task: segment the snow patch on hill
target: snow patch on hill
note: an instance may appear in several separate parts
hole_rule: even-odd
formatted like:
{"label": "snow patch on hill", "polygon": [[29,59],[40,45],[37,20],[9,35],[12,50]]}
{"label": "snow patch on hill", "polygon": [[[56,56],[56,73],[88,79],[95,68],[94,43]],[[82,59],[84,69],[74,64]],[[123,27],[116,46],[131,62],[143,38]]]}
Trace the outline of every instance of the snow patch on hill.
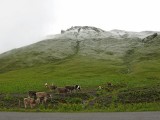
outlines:
{"label": "snow patch on hill", "polygon": [[87,39],[106,38],[114,38],[118,39],[131,38],[136,38],[143,39],[155,33],[156,33],[160,34],[159,32],[153,31],[148,31],[136,32],[120,30],[116,29],[109,31],[105,31],[99,28],[94,27],[90,26],[75,26],[73,27],[72,27],[66,30],[62,30],[61,33],[62,34],[50,35],[52,36],[47,36],[47,39],[73,39],[77,40],[75,39],[82,40]]}

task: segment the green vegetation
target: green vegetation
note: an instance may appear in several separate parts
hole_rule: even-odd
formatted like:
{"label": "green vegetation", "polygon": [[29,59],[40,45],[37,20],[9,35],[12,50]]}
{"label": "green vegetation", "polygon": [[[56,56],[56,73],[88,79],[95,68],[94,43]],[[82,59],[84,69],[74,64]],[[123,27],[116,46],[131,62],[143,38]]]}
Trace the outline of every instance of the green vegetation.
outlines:
{"label": "green vegetation", "polygon": [[119,112],[130,111],[159,111],[160,109],[159,105],[160,95],[159,96],[160,90],[160,86],[155,86],[156,89],[150,88],[141,88],[124,90],[116,91],[121,88],[125,88],[125,85],[118,84],[120,85],[104,86],[103,85],[103,89],[99,89],[90,91],[81,92],[69,93],[64,96],[65,95],[60,95],[56,93],[51,93],[53,97],[54,98],[48,100],[47,104],[42,104],[38,105],[33,109],[28,108],[24,110],[23,99],[26,95],[27,94],[1,94],[0,97],[0,111],[27,111],[42,112],[46,111],[47,112],[78,112],[82,111],[89,112],[89,111],[96,112],[96,111],[103,112],[111,112],[115,111]]}
{"label": "green vegetation", "polygon": [[45,65],[38,66],[30,68],[21,69],[0,74],[0,91],[3,93],[24,93],[28,91],[29,90],[37,90],[42,91],[40,90],[45,90],[44,83],[49,82],[47,83],[52,83],[58,86],[71,85],[78,84],[82,86],[82,89],[92,88],[96,86],[98,86],[107,82],[108,81],[110,81],[114,83],[116,82],[120,82],[125,81],[126,78],[125,75],[121,74],[120,71],[123,67],[120,62],[109,61],[92,59],[87,58],[83,57],[73,57],[75,58],[68,59],[55,63],[53,63]]}
{"label": "green vegetation", "polygon": [[[118,59],[105,60],[103,59],[96,59],[93,57],[86,56],[81,56],[76,54],[72,56],[62,60],[57,60],[53,62],[49,62],[48,64],[41,64],[37,63],[36,65],[31,67],[17,68],[16,69],[12,68],[12,65],[9,66],[10,69],[2,71],[1,67],[0,80],[0,109],[7,110],[13,107],[13,111],[18,109],[23,111],[22,107],[17,108],[19,99],[22,100],[25,95],[26,97],[29,90],[42,91],[50,91],[43,86],[46,82],[52,84],[62,87],[66,85],[72,85],[79,84],[82,88],[82,92],[78,93],[78,95],[72,94],[76,96],[68,96],[63,99],[59,96],[55,97],[53,101],[49,103],[47,108],[43,106],[39,106],[39,107],[32,110],[31,111],[36,111],[37,109],[41,111],[66,111],[64,112],[73,111],[135,111],[160,110],[159,103],[160,105],[160,46],[159,48],[160,38],[155,37],[150,43],[146,42],[143,46],[137,47],[132,47],[128,50],[122,58]],[[106,87],[107,82],[110,82],[114,85],[111,87]],[[98,86],[102,86],[104,89],[98,91]],[[111,51],[105,54],[114,55]],[[20,94],[23,96],[16,96]],[[85,100],[86,104],[83,103]],[[27,111],[30,111],[28,108]]]}
{"label": "green vegetation", "polygon": [[[134,62],[125,64],[123,61],[110,61],[94,59],[89,58],[80,56],[76,56],[71,58],[61,61],[44,65],[37,66],[29,68],[20,69],[0,74],[0,89],[1,93],[0,106],[1,110],[21,111],[25,111],[24,110],[24,106],[19,107],[18,101],[23,101],[23,97],[27,97],[27,93],[29,90],[44,91],[50,91],[44,87],[44,83],[52,83],[58,86],[73,85],[77,84],[81,85],[82,89],[81,93],[74,93],[64,98],[60,96],[54,95],[53,101],[46,106],[41,105],[33,109],[34,110],[29,109],[25,110],[26,111],[60,111],[58,112],[89,111],[135,111],[160,110],[160,107],[158,107],[160,99],[160,75],[159,73],[160,69],[159,59],[155,60],[146,60],[139,62]],[[107,88],[107,82],[112,82],[113,86]],[[130,72],[122,72],[129,68],[127,67],[132,68]],[[102,90],[97,90],[100,84],[103,88]]]}

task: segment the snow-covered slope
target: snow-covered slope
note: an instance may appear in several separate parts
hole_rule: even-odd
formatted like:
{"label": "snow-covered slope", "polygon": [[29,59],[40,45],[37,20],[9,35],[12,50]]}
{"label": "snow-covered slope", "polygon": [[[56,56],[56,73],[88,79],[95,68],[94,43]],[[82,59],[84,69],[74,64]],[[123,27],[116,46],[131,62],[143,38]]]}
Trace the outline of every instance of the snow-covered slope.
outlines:
{"label": "snow-covered slope", "polygon": [[105,31],[99,28],[87,26],[76,26],[70,28],[66,30],[61,31],[61,34],[59,34],[52,36],[47,37],[46,39],[37,43],[27,46],[9,51],[4,53],[0,55],[0,69],[3,68],[3,69],[24,67],[25,66],[33,66],[36,64],[46,64],[46,63],[58,61],[66,58],[70,58],[78,55],[79,56],[85,56],[98,59],[109,60],[120,60],[120,62],[125,55],[126,55],[127,51],[129,51],[135,48],[142,47],[143,47],[144,43],[145,41],[145,43],[158,36],[155,32],[150,31],[136,32],[130,32],[121,30],[117,30]]}
{"label": "snow-covered slope", "polygon": [[66,30],[67,31],[62,30],[61,32],[62,33],[54,36],[53,37],[53,38],[64,39],[68,38],[71,39],[79,39],[81,40],[86,39],[99,38],[103,38],[110,37],[113,35],[109,32],[107,32],[101,29],[95,27],[83,26],[74,26],[76,27],[72,27]]}
{"label": "snow-covered slope", "polygon": [[67,31],[63,30],[62,29],[61,34],[54,35],[46,37],[49,39],[57,38],[58,39],[67,39],[65,38],[73,39],[77,39],[81,40],[85,39],[100,38],[114,38],[118,39],[131,38],[138,38],[142,39],[155,33],[158,33],[159,35],[159,32],[153,31],[148,31],[136,32],[120,30],[115,29],[110,31],[105,31],[99,28],[88,26],[76,26],[72,27],[66,30]]}
{"label": "snow-covered slope", "polygon": [[158,33],[159,35],[159,32],[153,31],[149,31],[135,32],[120,30],[112,30],[110,31],[114,38],[115,37],[116,37],[120,39],[121,38],[138,38],[142,39],[147,38],[145,37],[155,34],[153,33]]}

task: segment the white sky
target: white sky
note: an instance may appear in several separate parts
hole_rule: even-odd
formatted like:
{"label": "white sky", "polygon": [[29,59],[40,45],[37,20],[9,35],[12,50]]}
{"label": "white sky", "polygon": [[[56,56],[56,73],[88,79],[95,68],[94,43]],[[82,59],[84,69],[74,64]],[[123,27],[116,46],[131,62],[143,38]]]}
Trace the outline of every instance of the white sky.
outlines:
{"label": "white sky", "polygon": [[39,41],[47,35],[60,33],[60,30],[69,28],[72,26],[94,26],[105,30],[120,29],[130,31],[142,31],[147,30],[160,31],[160,14],[159,16],[160,8],[160,0],[0,0],[0,53],[4,52],[8,50],[30,44]]}

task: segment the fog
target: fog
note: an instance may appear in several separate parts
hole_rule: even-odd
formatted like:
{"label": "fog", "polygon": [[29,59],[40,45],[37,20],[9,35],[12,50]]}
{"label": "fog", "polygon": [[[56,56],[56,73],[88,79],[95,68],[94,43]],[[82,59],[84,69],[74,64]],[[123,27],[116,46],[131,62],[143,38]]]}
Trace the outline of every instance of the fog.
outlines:
{"label": "fog", "polygon": [[85,26],[83,25],[94,26],[106,30],[118,29],[130,31],[143,31],[147,30],[160,31],[160,20],[159,13],[160,9],[159,5],[159,0],[0,0],[0,53],[16,48],[20,47],[34,43],[43,39],[48,35],[60,33],[60,29],[66,29],[72,26]]}
{"label": "fog", "polygon": [[23,46],[33,43],[40,40],[45,36],[48,34],[50,34],[54,26],[53,27],[54,15],[54,1],[52,0],[0,0],[0,53],[4,52],[5,51]]}

